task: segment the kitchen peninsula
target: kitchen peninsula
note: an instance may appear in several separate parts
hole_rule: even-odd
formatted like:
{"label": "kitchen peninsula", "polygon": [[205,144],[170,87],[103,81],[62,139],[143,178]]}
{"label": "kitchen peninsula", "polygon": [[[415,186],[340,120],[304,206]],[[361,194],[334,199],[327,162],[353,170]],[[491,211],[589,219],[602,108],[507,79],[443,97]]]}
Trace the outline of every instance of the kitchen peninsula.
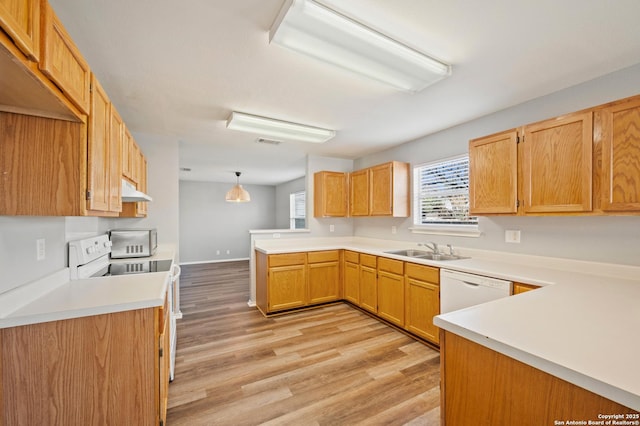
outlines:
{"label": "kitchen peninsula", "polygon": [[348,237],[344,238],[301,238],[285,240],[259,240],[255,242],[256,255],[265,255],[333,250],[347,250],[383,258],[393,259],[531,284],[544,287],[538,290],[437,316],[434,323],[441,329],[511,358],[631,409],[640,411],[640,370],[632,368],[637,364],[638,342],[632,337],[640,325],[640,318],[637,314],[637,302],[640,298],[639,267],[475,250],[455,249],[461,254],[471,258],[448,261],[433,261],[403,257],[384,252],[397,249],[417,248],[416,243]]}

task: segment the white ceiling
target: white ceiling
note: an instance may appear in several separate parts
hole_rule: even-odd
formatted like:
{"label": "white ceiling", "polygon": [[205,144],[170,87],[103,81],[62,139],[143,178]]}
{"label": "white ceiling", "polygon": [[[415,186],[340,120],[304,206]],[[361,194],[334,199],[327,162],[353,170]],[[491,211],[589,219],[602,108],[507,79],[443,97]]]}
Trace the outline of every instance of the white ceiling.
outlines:
{"label": "white ceiling", "polygon": [[[452,76],[416,94],[403,93],[268,43],[268,32],[284,0],[193,0],[186,2],[171,0],[49,0],[132,132],[166,136],[180,142],[180,166],[192,168],[190,173],[179,172],[182,179],[235,182],[234,170],[242,171],[242,184],[276,184],[304,175],[306,154],[354,159],[417,138],[640,62],[640,34],[638,30],[639,0],[481,0],[321,0],[328,5],[400,41],[453,65]],[[225,119],[234,110],[337,130],[337,137],[323,144],[283,143],[277,146],[257,144],[255,136],[226,129]]]}

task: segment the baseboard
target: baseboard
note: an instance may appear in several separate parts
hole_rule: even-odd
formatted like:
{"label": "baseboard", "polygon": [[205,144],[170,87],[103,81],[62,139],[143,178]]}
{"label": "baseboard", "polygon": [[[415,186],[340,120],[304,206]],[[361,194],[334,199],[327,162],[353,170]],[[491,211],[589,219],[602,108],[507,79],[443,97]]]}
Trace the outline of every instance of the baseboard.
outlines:
{"label": "baseboard", "polygon": [[194,265],[199,264],[218,263],[231,262],[242,261],[246,261],[250,260],[248,257],[246,258],[238,258],[230,259],[212,260],[198,261],[190,262],[180,262],[180,265]]}

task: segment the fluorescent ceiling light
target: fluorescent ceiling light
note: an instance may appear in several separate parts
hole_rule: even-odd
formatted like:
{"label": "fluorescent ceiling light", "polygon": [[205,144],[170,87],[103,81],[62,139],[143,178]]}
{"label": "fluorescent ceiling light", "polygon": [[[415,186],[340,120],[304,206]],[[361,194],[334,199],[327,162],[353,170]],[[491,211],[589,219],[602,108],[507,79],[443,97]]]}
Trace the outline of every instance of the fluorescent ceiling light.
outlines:
{"label": "fluorescent ceiling light", "polygon": [[446,64],[394,40],[336,11],[313,0],[286,0],[270,31],[270,41],[298,52],[357,73],[404,91],[417,92],[451,74],[451,67]]}
{"label": "fluorescent ceiling light", "polygon": [[335,136],[335,131],[294,123],[258,116],[233,111],[227,122],[227,128],[257,134],[263,136],[267,136],[278,139],[316,143],[320,143],[325,142]]}

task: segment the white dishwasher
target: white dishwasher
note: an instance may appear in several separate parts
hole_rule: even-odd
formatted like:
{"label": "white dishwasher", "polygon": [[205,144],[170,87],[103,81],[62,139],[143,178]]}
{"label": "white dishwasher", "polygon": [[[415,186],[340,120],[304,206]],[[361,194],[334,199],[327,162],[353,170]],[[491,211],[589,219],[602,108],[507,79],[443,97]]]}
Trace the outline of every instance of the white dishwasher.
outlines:
{"label": "white dishwasher", "polygon": [[441,269],[440,274],[440,314],[445,313],[479,304],[504,297],[508,297],[511,293],[512,282],[488,277],[455,271]]}

